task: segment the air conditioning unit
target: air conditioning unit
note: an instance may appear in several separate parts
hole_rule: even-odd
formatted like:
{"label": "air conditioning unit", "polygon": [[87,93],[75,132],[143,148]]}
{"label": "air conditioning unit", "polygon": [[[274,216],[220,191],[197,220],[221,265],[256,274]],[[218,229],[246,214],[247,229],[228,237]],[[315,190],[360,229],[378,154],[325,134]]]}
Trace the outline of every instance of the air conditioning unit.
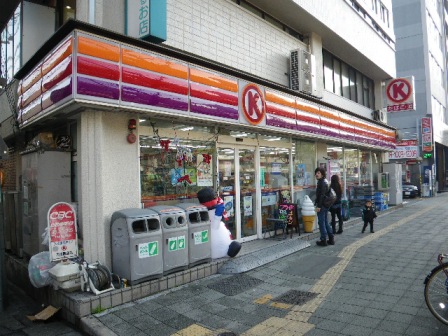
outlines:
{"label": "air conditioning unit", "polygon": [[378,121],[383,123],[387,123],[387,113],[386,109],[382,109],[380,110],[376,110],[372,112],[372,116],[373,120]]}
{"label": "air conditioning unit", "polygon": [[290,88],[293,90],[303,92],[309,94],[313,94],[313,66],[312,61],[313,55],[305,50],[299,49],[290,51]]}

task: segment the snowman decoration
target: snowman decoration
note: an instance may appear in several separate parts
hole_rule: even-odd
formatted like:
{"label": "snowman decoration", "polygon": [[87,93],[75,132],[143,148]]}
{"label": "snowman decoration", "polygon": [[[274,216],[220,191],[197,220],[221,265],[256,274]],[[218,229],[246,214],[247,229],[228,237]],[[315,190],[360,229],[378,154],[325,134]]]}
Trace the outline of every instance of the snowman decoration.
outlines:
{"label": "snowman decoration", "polygon": [[239,252],[241,248],[241,244],[234,240],[232,240],[231,233],[222,220],[225,215],[225,209],[223,200],[216,195],[212,188],[203,188],[197,193],[198,201],[208,209],[211,222],[211,256],[213,259],[227,257],[235,257]]}

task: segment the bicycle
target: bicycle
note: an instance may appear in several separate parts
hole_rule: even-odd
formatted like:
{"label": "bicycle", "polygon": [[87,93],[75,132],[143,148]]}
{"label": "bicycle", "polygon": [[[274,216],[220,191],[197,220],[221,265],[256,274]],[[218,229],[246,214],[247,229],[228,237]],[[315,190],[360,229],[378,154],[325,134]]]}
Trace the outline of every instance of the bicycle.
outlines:
{"label": "bicycle", "polygon": [[424,281],[425,286],[424,293],[426,304],[433,315],[441,322],[448,325],[448,262],[443,262],[444,258],[448,258],[448,254],[439,254],[437,258],[439,265],[432,269],[426,277]]}

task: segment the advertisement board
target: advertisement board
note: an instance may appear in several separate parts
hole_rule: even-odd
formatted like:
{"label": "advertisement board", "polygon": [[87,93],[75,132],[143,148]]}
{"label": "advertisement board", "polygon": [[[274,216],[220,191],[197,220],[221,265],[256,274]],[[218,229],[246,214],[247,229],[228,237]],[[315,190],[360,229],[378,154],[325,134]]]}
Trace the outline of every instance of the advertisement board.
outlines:
{"label": "advertisement board", "polygon": [[76,257],[78,254],[76,216],[75,210],[70,204],[63,202],[59,202],[50,207],[47,217],[49,237],[49,243],[50,261],[56,261]]}

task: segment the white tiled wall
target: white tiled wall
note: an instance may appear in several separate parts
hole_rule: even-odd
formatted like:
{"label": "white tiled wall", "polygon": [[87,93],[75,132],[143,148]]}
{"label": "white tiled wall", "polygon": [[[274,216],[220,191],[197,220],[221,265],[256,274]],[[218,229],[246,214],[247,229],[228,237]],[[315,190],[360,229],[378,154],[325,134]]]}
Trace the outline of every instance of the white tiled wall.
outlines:
{"label": "white tiled wall", "polygon": [[289,64],[289,51],[298,48],[302,43],[297,39],[271,25],[261,18],[259,18],[237,5],[227,1],[205,0],[178,0],[167,2],[167,32],[168,38],[165,44],[187,51],[278,83],[287,86],[290,81],[287,75]]}

